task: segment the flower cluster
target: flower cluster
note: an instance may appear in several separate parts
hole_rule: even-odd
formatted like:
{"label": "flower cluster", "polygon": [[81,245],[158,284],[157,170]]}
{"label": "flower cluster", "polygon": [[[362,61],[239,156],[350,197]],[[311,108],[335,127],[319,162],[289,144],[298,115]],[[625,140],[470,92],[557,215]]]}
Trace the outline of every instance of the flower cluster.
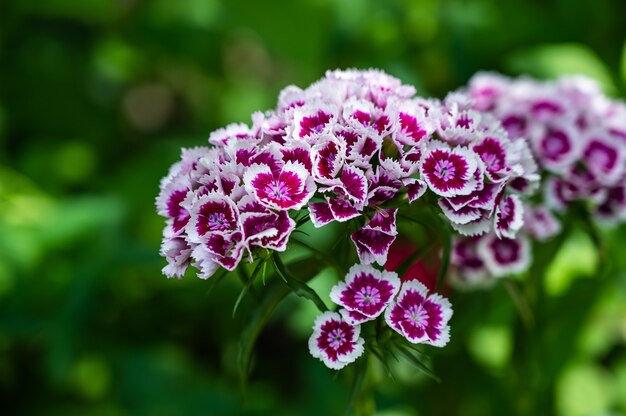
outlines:
{"label": "flower cluster", "polygon": [[573,202],[581,200],[594,216],[610,221],[626,220],[626,104],[603,96],[596,82],[582,77],[566,77],[553,81],[542,82],[525,78],[512,79],[492,74],[478,74],[469,82],[468,93],[475,103],[474,107],[488,112],[499,119],[513,139],[523,138],[528,142],[544,176],[542,183],[543,202],[551,211],[562,212]]}
{"label": "flower cluster", "polygon": [[452,309],[448,300],[437,294],[428,294],[427,288],[416,280],[401,282],[396,272],[380,271],[370,265],[357,265],[352,266],[344,280],[331,289],[330,296],[332,301],[342,308],[337,312],[325,312],[316,319],[312,334],[309,340],[309,350],[313,356],[323,361],[329,368],[339,369],[356,360],[364,351],[364,340],[359,337],[361,326],[364,322],[371,321],[384,314],[384,318],[388,326],[410,342],[416,344],[427,344],[439,347],[445,346],[449,340],[449,329],[448,322],[452,315]]}
{"label": "flower cluster", "polygon": [[295,227],[293,214],[307,207],[313,226],[321,227],[333,221],[344,222],[363,215],[366,222],[351,236],[362,264],[385,264],[388,251],[397,234],[395,201],[412,203],[429,190],[435,195],[436,202],[453,227],[463,234],[476,235],[492,230],[499,236],[512,238],[522,225],[522,208],[512,183],[527,185],[537,180],[534,163],[524,141],[511,141],[496,119],[484,116],[472,109],[463,96],[452,96],[443,102],[414,98],[415,89],[380,71],[329,71],[325,77],[304,90],[291,86],[281,91],[276,110],[254,114],[252,127],[242,124],[233,124],[212,133],[209,138],[211,146],[183,150],[182,158],[162,181],[157,204],[159,213],[168,219],[161,251],[168,261],[164,274],[181,277],[192,262],[203,278],[210,277],[220,266],[233,271],[247,252],[250,259],[256,247],[282,251]]}
{"label": "flower cluster", "polygon": [[[561,232],[563,216],[573,204],[582,212],[607,222],[626,221],[626,104],[604,97],[595,83],[585,78],[564,78],[549,82],[508,78],[493,74],[479,74],[470,80],[468,87],[441,100],[418,98],[414,88],[378,70],[327,71],[326,76],[305,89],[290,86],[281,91],[275,110],[252,114],[252,124],[231,124],[210,134],[208,146],[185,149],[163,181],[156,202],[158,213],[166,218],[161,253],[168,261],[162,272],[169,277],[182,277],[190,265],[197,269],[200,278],[210,278],[218,269],[235,270],[245,257],[265,271],[262,262],[273,259],[277,273],[293,291],[314,301],[323,312],[325,304],[304,281],[287,280],[276,252],[286,251],[293,230],[310,220],[315,229],[334,222],[348,224],[352,254],[332,265],[339,270],[359,259],[330,291],[330,298],[340,309],[322,313],[315,321],[309,343],[310,353],[332,369],[340,369],[358,359],[369,347],[378,358],[379,339],[385,339],[389,348],[396,348],[398,341],[442,347],[450,341],[451,303],[416,280],[401,280],[388,263],[389,252],[399,233],[398,221],[422,223],[444,219],[438,231],[449,228],[456,230],[449,259],[464,284],[491,284],[494,278],[524,271],[530,266],[532,240],[544,241]],[[424,257],[406,258],[400,271],[410,262],[424,262]],[[414,256],[424,256],[431,242],[416,252]],[[445,275],[447,259],[442,259],[440,277]],[[376,331],[375,344],[368,344],[371,331]],[[397,335],[381,338],[381,331]]]}
{"label": "flower cluster", "polygon": [[553,81],[543,82],[526,78],[512,79],[496,74],[480,73],[473,77],[462,94],[471,100],[473,110],[485,112],[499,120],[514,141],[528,143],[542,175],[539,192],[525,206],[523,231],[518,238],[498,241],[491,235],[471,239],[461,238],[457,239],[452,260],[465,281],[473,282],[490,277],[525,271],[530,263],[529,239],[544,241],[559,233],[562,227],[559,219],[573,203],[581,206],[592,217],[607,222],[623,222],[626,218],[626,104],[612,100],[603,95],[594,81],[581,77],[566,77]]}

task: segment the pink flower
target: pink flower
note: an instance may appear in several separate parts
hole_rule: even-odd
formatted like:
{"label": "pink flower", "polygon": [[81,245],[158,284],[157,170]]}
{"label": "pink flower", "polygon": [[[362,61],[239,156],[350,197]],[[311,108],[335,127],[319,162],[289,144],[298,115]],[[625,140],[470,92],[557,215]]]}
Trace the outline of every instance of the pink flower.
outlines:
{"label": "pink flower", "polygon": [[364,353],[364,340],[359,337],[360,329],[359,325],[351,325],[345,321],[340,313],[334,312],[325,312],[316,318],[313,328],[313,332],[309,340],[309,350],[312,356],[319,359],[328,367],[332,369],[338,370],[353,362]]}
{"label": "pink flower", "polygon": [[480,237],[468,237],[464,238],[455,238],[453,245],[451,260],[451,264],[455,267],[458,272],[456,282],[468,286],[475,286],[487,281],[489,277],[484,262],[478,253],[477,246],[478,241],[480,241]]}
{"label": "pink flower", "polygon": [[403,283],[396,300],[389,305],[385,312],[385,320],[392,329],[399,333],[412,343],[421,343],[441,347],[445,346],[450,339],[448,323],[453,313],[452,308],[448,300],[438,294],[428,294],[428,290],[423,284],[416,280],[410,280]]}
{"label": "pink flower", "polygon": [[370,221],[364,226],[351,235],[351,238],[356,247],[360,262],[364,264],[369,264],[375,262],[382,266],[386,263],[387,255],[390,247],[397,235],[396,224],[396,217],[397,209],[387,209],[378,211]]}
{"label": "pink flower", "polygon": [[501,237],[514,238],[516,234],[522,227],[524,223],[523,218],[523,206],[520,199],[517,195],[509,195],[501,200],[497,206],[495,212],[495,225],[494,230],[496,235],[501,238]]}
{"label": "pink flower", "polygon": [[330,296],[331,300],[338,305],[343,306],[346,310],[356,312],[369,318],[375,318],[380,315],[397,292],[400,286],[400,280],[395,272],[380,271],[368,265],[357,264],[351,267],[344,281],[340,282],[331,289]]}
{"label": "pink flower", "polygon": [[478,184],[474,174],[478,168],[478,162],[475,153],[466,148],[462,147],[451,148],[447,145],[441,142],[431,141],[427,151],[423,158],[421,169],[421,177],[428,185],[431,190],[437,194],[444,197],[450,197],[458,195],[468,195],[476,189]]}
{"label": "pink flower", "polygon": [[599,183],[609,186],[615,185],[618,181],[623,179],[626,166],[626,157],[624,149],[621,143],[598,137],[592,136],[588,141],[583,152],[583,159],[588,170]]}
{"label": "pink flower", "polygon": [[315,192],[315,184],[305,167],[300,164],[291,162],[287,162],[278,173],[274,173],[268,165],[254,165],[247,170],[243,178],[247,192],[256,196],[257,200],[269,208],[280,210],[292,209],[296,210],[301,208],[305,205]]}
{"label": "pink flower", "polygon": [[161,247],[160,254],[167,259],[168,265],[163,268],[162,271],[167,277],[173,277],[182,278],[191,261],[191,255],[192,249],[189,244],[184,238],[177,236],[169,236],[165,235]]}
{"label": "pink flower", "polygon": [[549,239],[560,232],[562,227],[560,222],[548,208],[542,205],[536,206],[532,206],[526,205],[524,209],[524,230],[530,234],[535,239],[539,241],[545,241]]}
{"label": "pink flower", "polygon": [[487,268],[492,276],[499,277],[515,273],[520,273],[526,271],[530,263],[530,246],[528,240],[524,235],[520,235],[515,239],[503,238],[499,238],[494,234],[490,234],[481,239],[477,249]]}
{"label": "pink flower", "polygon": [[204,242],[207,236],[215,233],[226,234],[239,230],[239,213],[237,208],[230,198],[218,193],[212,193],[203,196],[193,203],[190,208],[191,216],[186,227],[187,234],[192,242],[199,243]]}
{"label": "pink flower", "polygon": [[327,104],[317,101],[294,109],[293,116],[293,130],[292,137],[296,140],[306,140],[311,143],[321,136],[330,132],[337,118],[337,110],[334,105]]}

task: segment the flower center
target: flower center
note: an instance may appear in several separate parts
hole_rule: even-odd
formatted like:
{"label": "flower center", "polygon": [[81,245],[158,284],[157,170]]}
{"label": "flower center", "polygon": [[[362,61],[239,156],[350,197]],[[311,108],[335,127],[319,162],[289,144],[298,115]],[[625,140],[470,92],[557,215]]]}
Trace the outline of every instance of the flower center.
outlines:
{"label": "flower center", "polygon": [[361,306],[378,303],[381,299],[380,293],[378,289],[373,287],[365,287],[356,294],[356,302]]}
{"label": "flower center", "polygon": [[345,334],[339,329],[335,329],[329,333],[328,338],[329,346],[334,349],[339,349],[342,344],[344,343],[345,339]]}
{"label": "flower center", "polygon": [[444,181],[448,181],[452,179],[455,175],[456,169],[452,162],[448,160],[441,160],[437,162],[435,168],[435,175],[440,179]]}
{"label": "flower center", "polygon": [[209,229],[214,231],[217,230],[223,230],[229,228],[228,221],[223,213],[212,213],[207,216],[207,225]]}
{"label": "flower center", "polygon": [[266,190],[267,195],[271,198],[275,200],[282,201],[289,199],[288,195],[289,187],[285,183],[275,180],[267,185]]}
{"label": "flower center", "polygon": [[412,321],[415,325],[420,326],[425,326],[428,318],[428,314],[426,310],[420,305],[418,306],[413,306],[406,312],[406,316],[408,320]]}

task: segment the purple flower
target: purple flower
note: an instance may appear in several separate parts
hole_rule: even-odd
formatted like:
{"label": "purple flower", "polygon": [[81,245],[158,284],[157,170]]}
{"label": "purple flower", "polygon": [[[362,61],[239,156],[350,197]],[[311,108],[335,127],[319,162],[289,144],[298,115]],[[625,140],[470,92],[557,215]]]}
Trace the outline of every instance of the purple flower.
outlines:
{"label": "purple flower", "polygon": [[496,235],[501,238],[501,237],[514,238],[518,230],[520,230],[524,223],[523,208],[521,201],[517,195],[509,195],[509,196],[502,198],[495,211],[495,225],[494,230]]}
{"label": "purple flower", "polygon": [[486,137],[477,144],[473,146],[473,150],[477,153],[485,166],[487,175],[489,179],[495,182],[505,179],[509,165],[507,162],[507,158],[505,146],[500,139],[493,137]]}
{"label": "purple flower", "polygon": [[190,206],[191,217],[186,227],[187,233],[191,241],[195,243],[200,243],[204,241],[206,236],[215,233],[219,233],[223,234],[233,232],[239,230],[239,213],[237,208],[230,198],[218,193],[212,193],[201,197]]}
{"label": "purple flower", "polygon": [[421,343],[441,347],[446,345],[450,339],[448,323],[453,313],[451,305],[447,299],[437,294],[428,295],[428,290],[423,284],[416,280],[411,280],[403,283],[396,300],[389,305],[385,312],[385,319],[388,325],[407,339],[410,343]]}
{"label": "purple flower", "polygon": [[397,234],[396,225],[396,217],[397,209],[386,209],[379,210],[367,224],[352,234],[351,238],[356,247],[360,262],[364,264],[369,264],[376,262],[381,266],[385,264],[387,259],[387,255],[390,247],[395,240]]}
{"label": "purple flower", "polygon": [[536,206],[532,206],[526,205],[524,208],[524,230],[530,234],[535,239],[539,241],[545,241],[549,239],[560,232],[562,227],[560,222],[548,208],[542,205]]}
{"label": "purple flower", "polygon": [[321,142],[314,146],[309,157],[312,159],[313,175],[316,180],[320,183],[332,183],[335,177],[337,176],[343,165],[345,157],[345,144],[340,141],[335,140],[329,137],[327,140]]}
{"label": "purple flower", "polygon": [[319,359],[328,367],[332,369],[338,370],[353,362],[364,353],[364,341],[360,336],[360,327],[357,325],[352,325],[346,322],[340,313],[336,312],[325,312],[316,318],[313,328],[313,332],[309,340],[309,350],[312,356]]}
{"label": "purple flower", "polygon": [[478,252],[492,276],[499,277],[515,273],[520,273],[526,271],[530,263],[530,249],[528,240],[525,236],[520,234],[517,238],[513,239],[505,238],[499,238],[494,234],[490,234],[482,238],[478,245]]}
{"label": "purple flower", "polygon": [[477,182],[474,174],[478,168],[478,163],[475,153],[466,148],[462,147],[451,148],[447,145],[441,142],[431,141],[427,153],[424,155],[421,167],[421,177],[428,184],[430,189],[437,194],[444,197],[450,197],[458,195],[465,195],[469,194],[477,188]]}
{"label": "purple flower", "polygon": [[265,212],[250,212],[242,213],[240,219],[243,231],[243,240],[246,247],[251,251],[255,246],[272,249],[276,251],[284,251],[289,237],[295,228],[295,221],[289,217],[286,211],[280,211],[276,213],[266,209]]}
{"label": "purple flower", "polygon": [[452,254],[451,259],[451,263],[458,271],[455,282],[468,286],[475,286],[488,281],[489,277],[484,262],[480,256],[477,249],[477,245],[482,237],[462,237],[454,239]]}
{"label": "purple flower", "polygon": [[622,143],[611,141],[605,139],[592,136],[589,140],[583,152],[583,159],[588,170],[599,183],[609,186],[614,185],[623,178],[626,165],[626,159],[624,149]]}
{"label": "purple flower", "polygon": [[[168,277],[173,277],[182,278],[191,261],[191,255],[192,249],[189,244],[184,238],[177,236],[165,235],[161,245],[160,254],[165,257],[168,263],[161,271]],[[165,234],[169,234],[167,232],[168,228],[166,228]]]}
{"label": "purple flower", "polygon": [[343,306],[346,310],[356,312],[368,318],[374,318],[380,315],[391,300],[396,294],[400,286],[400,280],[396,273],[376,270],[373,266],[357,264],[351,267],[344,281],[340,282],[331,289],[330,296],[331,300],[339,306]]}
{"label": "purple flower", "polygon": [[576,134],[570,126],[564,125],[559,127],[542,127],[542,133],[538,134],[536,139],[534,139],[534,150],[538,157],[545,167],[558,172],[573,162],[577,156],[580,141]]}
{"label": "purple flower", "polygon": [[302,208],[312,196],[315,191],[315,183],[309,173],[303,165],[291,162],[287,162],[278,173],[272,172],[270,167],[266,165],[254,165],[247,170],[243,178],[246,190],[251,194],[255,195],[259,202],[270,208],[279,210],[296,209]]}

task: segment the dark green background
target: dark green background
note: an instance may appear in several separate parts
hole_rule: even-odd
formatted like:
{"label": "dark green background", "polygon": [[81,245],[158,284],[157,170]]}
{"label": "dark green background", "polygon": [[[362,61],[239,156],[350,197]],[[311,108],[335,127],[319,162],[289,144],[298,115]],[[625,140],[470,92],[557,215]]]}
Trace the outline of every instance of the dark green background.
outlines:
{"label": "dark green background", "polygon": [[[477,69],[550,77],[579,71],[597,78],[609,94],[623,96],[626,89],[626,3],[618,0],[494,1],[222,0],[0,0],[0,413],[10,415],[249,415],[341,414],[347,402],[347,383],[308,355],[306,342],[314,314],[303,299],[289,298],[260,337],[245,401],[239,389],[236,362],[239,334],[253,303],[246,297],[234,320],[230,313],[242,285],[233,277],[208,293],[209,285],[190,274],[182,281],[168,280],[159,273],[165,262],[157,255],[163,222],[153,211],[159,180],[178,157],[180,147],[205,144],[209,132],[230,122],[249,121],[250,112],[274,107],[279,90],[290,83],[304,87],[333,68],[378,67],[416,86],[420,94],[439,96],[464,84]],[[438,384],[415,373],[402,361],[395,367],[396,382],[374,366],[365,387],[382,415],[626,415],[626,294],[623,228],[601,231],[605,246],[600,253],[581,225],[568,231],[563,247],[542,247],[536,268],[526,279],[536,284],[510,284],[527,291],[537,325],[525,330],[510,295],[502,284],[490,292],[450,294],[455,308],[450,346],[433,354],[435,369],[443,381]],[[320,277],[317,289],[327,290],[328,280]],[[372,404],[361,400],[362,411]]]}

